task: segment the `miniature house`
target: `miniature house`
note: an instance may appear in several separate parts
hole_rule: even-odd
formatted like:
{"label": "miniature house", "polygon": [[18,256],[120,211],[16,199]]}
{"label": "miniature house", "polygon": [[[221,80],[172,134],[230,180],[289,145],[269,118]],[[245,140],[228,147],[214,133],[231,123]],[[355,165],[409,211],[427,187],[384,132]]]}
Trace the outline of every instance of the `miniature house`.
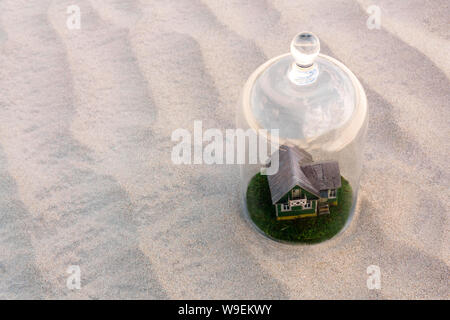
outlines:
{"label": "miniature house", "polygon": [[276,216],[278,220],[284,220],[315,216],[330,213],[329,206],[337,206],[339,199],[339,189],[341,186],[341,177],[338,162],[334,161],[320,162],[313,162],[312,156],[305,151],[297,147],[282,145],[279,150],[279,169],[277,173],[272,175],[268,175],[269,186],[273,205],[276,207]]}

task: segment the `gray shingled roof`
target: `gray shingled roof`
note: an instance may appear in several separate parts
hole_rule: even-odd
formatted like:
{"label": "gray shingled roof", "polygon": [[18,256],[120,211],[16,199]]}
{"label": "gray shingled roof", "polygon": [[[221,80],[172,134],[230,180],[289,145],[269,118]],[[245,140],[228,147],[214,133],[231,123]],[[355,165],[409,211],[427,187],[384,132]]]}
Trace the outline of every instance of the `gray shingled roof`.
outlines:
{"label": "gray shingled roof", "polygon": [[268,179],[273,205],[278,201],[295,186],[297,185],[319,197],[320,190],[340,188],[341,184],[338,162],[333,161],[318,163],[313,162],[312,156],[305,151],[295,146],[288,146],[284,145],[279,148],[279,169],[277,173],[273,175],[268,175]]}
{"label": "gray shingled roof", "polygon": [[307,165],[302,165],[301,169],[310,182],[312,183],[317,190],[337,189],[337,188],[341,187],[341,180],[339,167],[338,162],[334,161],[330,161],[326,162],[322,162],[314,163]]}

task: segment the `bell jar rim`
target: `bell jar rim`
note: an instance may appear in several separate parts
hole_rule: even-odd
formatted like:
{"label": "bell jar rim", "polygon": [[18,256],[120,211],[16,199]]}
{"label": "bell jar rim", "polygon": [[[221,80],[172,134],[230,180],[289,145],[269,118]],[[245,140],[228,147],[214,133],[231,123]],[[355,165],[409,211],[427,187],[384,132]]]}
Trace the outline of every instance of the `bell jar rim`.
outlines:
{"label": "bell jar rim", "polygon": [[[355,90],[355,110],[347,124],[342,127],[340,133],[341,137],[340,141],[332,142],[323,146],[323,148],[330,152],[338,151],[343,149],[356,138],[360,131],[364,126],[367,114],[367,99],[365,91],[362,85],[352,71],[341,62],[327,55],[319,53],[318,57],[326,59],[336,65],[348,75]],[[289,52],[270,59],[258,67],[250,76],[246,82],[243,89],[242,100],[245,118],[250,127],[257,133],[263,134],[268,141],[272,141],[269,130],[258,131],[265,128],[255,119],[251,110],[251,95],[254,84],[259,76],[274,63],[283,58],[291,55]],[[311,139],[301,139],[285,138],[279,137],[278,141],[280,145],[288,143],[293,143],[298,146],[307,149],[311,141],[319,139],[324,135]]]}
{"label": "bell jar rim", "polygon": [[243,198],[243,218],[250,228],[254,229],[258,235],[263,239],[277,243],[283,246],[302,247],[333,247],[339,245],[341,245],[344,238],[351,226],[354,218],[359,215],[359,211],[355,209],[361,205],[361,199],[358,195],[359,191],[356,191],[352,205],[350,216],[345,223],[341,230],[334,235],[330,238],[316,243],[312,243],[296,242],[285,240],[279,239],[263,231],[253,220],[250,216],[250,212],[248,211],[247,202],[245,196],[246,193],[244,191]]}

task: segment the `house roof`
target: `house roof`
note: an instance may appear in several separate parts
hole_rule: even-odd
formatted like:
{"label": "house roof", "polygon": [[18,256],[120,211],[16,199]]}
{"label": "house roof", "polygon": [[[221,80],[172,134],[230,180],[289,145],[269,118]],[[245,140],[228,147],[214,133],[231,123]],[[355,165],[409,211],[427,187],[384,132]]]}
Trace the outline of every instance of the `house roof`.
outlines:
{"label": "house roof", "polygon": [[319,197],[320,195],[320,190],[340,188],[341,184],[340,173],[338,163],[334,161],[324,162],[313,162],[312,156],[305,151],[295,146],[282,145],[279,149],[279,169],[277,173],[272,175],[268,175],[268,179],[273,205],[277,202],[296,185]]}
{"label": "house roof", "polygon": [[341,179],[339,167],[338,162],[334,161],[329,161],[327,162],[319,162],[301,166],[301,169],[305,175],[318,191],[322,190],[335,189],[341,187]]}

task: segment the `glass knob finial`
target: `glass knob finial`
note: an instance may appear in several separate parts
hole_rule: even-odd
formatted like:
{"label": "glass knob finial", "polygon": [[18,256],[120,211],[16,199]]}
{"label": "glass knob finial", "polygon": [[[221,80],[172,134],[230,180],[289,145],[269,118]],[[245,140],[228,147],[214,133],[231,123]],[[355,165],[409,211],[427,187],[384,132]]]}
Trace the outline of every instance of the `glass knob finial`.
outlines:
{"label": "glass knob finial", "polygon": [[320,50],[320,42],[317,36],[310,32],[301,32],[294,37],[291,43],[290,48],[291,53],[296,63],[300,67],[308,67],[312,65]]}
{"label": "glass knob finial", "polygon": [[290,45],[290,51],[294,60],[288,72],[288,77],[295,85],[306,85],[314,83],[317,79],[319,74],[319,69],[318,64],[314,62],[320,51],[320,42],[317,36],[310,32],[301,32],[295,36]]}

